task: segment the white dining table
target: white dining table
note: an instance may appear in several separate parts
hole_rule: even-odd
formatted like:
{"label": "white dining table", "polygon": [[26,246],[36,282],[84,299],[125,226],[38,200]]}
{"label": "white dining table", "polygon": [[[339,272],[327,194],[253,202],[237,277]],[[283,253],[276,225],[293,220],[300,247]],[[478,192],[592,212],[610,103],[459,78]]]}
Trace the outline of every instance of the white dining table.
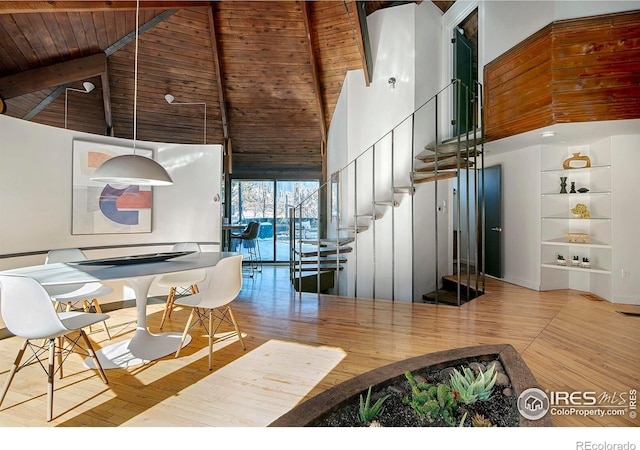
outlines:
{"label": "white dining table", "polygon": [[[178,348],[182,333],[176,332],[150,333],[147,326],[147,301],[150,287],[155,278],[159,275],[215,266],[221,259],[238,254],[233,252],[195,252],[163,261],[153,262],[129,262],[110,265],[108,260],[93,260],[65,263],[58,263],[12,269],[0,272],[4,275],[20,275],[32,277],[45,287],[115,280],[124,280],[134,289],[136,304],[136,329],[132,338],[105,346],[96,352],[103,369],[122,368],[141,364],[161,358],[175,352]],[[95,368],[91,358],[87,358],[84,362],[87,367]],[[191,339],[188,335],[183,345],[187,346]]]}

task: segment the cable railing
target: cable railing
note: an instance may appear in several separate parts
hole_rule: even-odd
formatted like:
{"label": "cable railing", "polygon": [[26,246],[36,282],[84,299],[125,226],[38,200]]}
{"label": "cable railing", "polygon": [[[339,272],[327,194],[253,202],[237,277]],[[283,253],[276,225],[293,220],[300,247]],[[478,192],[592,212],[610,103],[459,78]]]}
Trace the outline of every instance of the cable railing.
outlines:
{"label": "cable railing", "polygon": [[[404,297],[416,301],[414,278],[417,266],[425,258],[423,254],[416,255],[416,238],[425,239],[428,230],[416,229],[416,214],[421,205],[415,202],[416,187],[426,181],[434,181],[434,199],[433,258],[436,304],[438,300],[441,268],[439,217],[440,209],[438,181],[456,177],[458,191],[463,183],[465,196],[458,192],[455,200],[456,252],[453,264],[444,259],[448,272],[454,265],[457,276],[457,302],[461,305],[462,265],[461,243],[465,242],[466,276],[466,299],[471,297],[471,262],[484,264],[484,209],[484,157],[481,128],[477,123],[482,114],[482,86],[477,83],[471,89],[458,80],[452,81],[344,166],[333,173],[317,190],[289,209],[290,255],[291,280],[298,292],[321,292],[329,290],[343,296],[396,299],[400,276],[396,273],[407,266],[407,254],[398,255],[397,245],[410,233],[410,249],[411,293],[404,292]],[[455,129],[465,131],[442,141],[440,137],[449,126],[440,125],[444,116],[439,110],[443,103],[440,99],[446,96],[456,101]],[[318,205],[323,226],[318,226],[315,238],[306,237],[302,226],[304,217],[303,210],[310,204]],[[424,142],[432,142],[430,165],[419,165],[416,157],[426,153],[415,149],[425,147]],[[475,270],[475,292],[484,292],[484,275]],[[410,197],[409,211],[395,212],[401,203],[397,195]],[[460,89],[466,89],[472,104],[461,104]],[[378,223],[390,209],[390,223]],[[384,243],[391,256],[383,254],[380,243]],[[377,278],[379,270],[383,272],[384,286]],[[346,266],[350,275],[340,276]]]}

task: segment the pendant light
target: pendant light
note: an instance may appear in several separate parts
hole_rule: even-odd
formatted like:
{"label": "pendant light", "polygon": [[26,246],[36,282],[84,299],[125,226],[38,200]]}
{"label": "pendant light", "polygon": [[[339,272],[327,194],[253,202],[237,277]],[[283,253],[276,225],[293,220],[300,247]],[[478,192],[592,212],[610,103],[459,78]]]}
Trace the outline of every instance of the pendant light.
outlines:
{"label": "pendant light", "polygon": [[173,184],[173,181],[165,169],[158,163],[152,159],[140,155],[136,155],[137,123],[137,90],[138,68],[139,0],[136,0],[136,19],[134,65],[134,99],[133,122],[133,154],[116,156],[106,161],[95,170],[91,180],[100,182],[126,184],[160,186]]}

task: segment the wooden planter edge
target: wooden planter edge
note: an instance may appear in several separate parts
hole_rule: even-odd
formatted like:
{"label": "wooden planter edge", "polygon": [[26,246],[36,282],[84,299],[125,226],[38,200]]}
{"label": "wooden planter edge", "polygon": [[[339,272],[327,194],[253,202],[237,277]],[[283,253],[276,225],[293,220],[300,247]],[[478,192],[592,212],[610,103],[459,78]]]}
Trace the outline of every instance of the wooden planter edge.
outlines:
{"label": "wooden planter edge", "polygon": [[[317,419],[327,414],[333,409],[355,400],[372,385],[374,390],[383,388],[393,383],[407,371],[413,372],[421,369],[445,367],[458,364],[470,359],[490,360],[497,358],[501,361],[510,380],[516,399],[525,389],[538,387],[537,382],[530,370],[513,346],[509,344],[497,344],[466,347],[426,354],[389,364],[357,376],[341,383],[303,402],[271,423],[269,427],[295,427],[312,426]],[[550,415],[547,415],[541,419],[533,421],[520,416],[519,426],[524,427],[549,427],[553,425]]]}

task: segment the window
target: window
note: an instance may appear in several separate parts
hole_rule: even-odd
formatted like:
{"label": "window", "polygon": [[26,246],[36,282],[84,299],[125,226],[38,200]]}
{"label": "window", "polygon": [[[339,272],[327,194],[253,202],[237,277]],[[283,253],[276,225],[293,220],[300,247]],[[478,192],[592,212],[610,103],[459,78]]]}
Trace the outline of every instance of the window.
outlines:
{"label": "window", "polygon": [[[318,215],[319,211],[317,197],[312,195],[319,187],[319,182],[315,180],[231,180],[231,222],[244,224],[254,221],[260,222],[260,229],[257,240],[263,262],[289,262],[289,219],[288,212],[289,208],[297,206],[302,200],[311,196],[311,200],[306,202],[299,226],[304,237],[310,239],[316,239],[318,231]],[[235,251],[245,251],[239,248]]]}

